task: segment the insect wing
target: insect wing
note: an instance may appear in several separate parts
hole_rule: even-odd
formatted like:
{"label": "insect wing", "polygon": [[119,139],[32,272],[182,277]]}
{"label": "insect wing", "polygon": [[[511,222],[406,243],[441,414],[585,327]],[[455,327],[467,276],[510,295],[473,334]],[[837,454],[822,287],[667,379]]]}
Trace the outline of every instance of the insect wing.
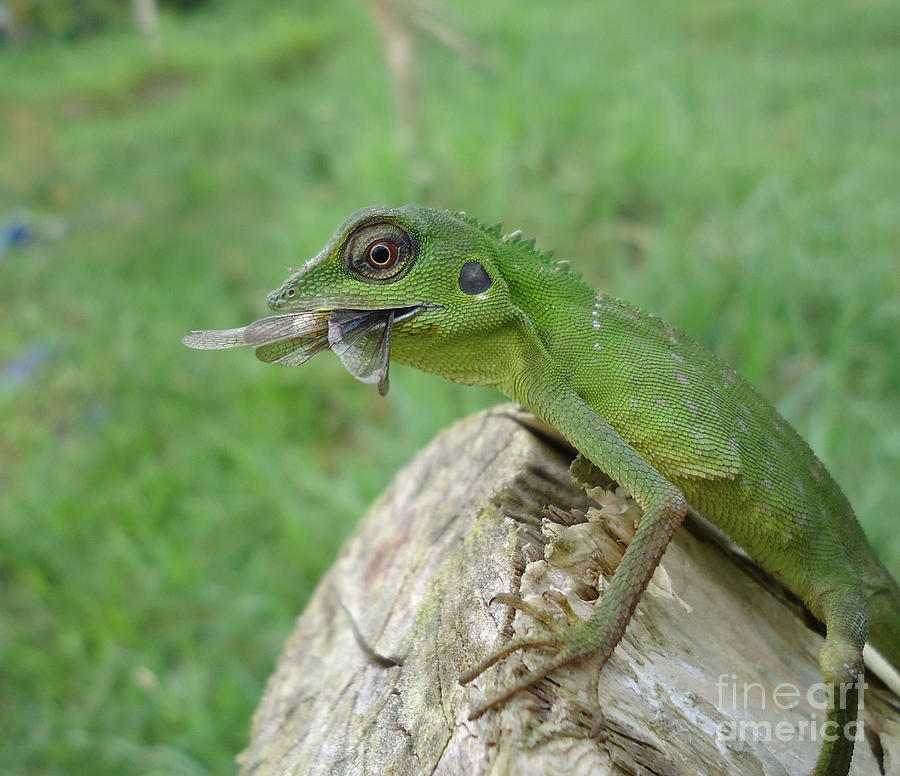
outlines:
{"label": "insect wing", "polygon": [[391,333],[395,312],[391,309],[370,311],[354,310],[335,310],[329,319],[328,330],[328,339],[332,350],[336,353],[347,370],[360,381],[367,383],[378,383],[380,393],[385,394],[388,388]]}
{"label": "insect wing", "polygon": [[330,310],[298,312],[260,319],[244,327],[226,330],[192,331],[183,338],[183,343],[191,348],[207,350],[230,348],[248,345],[255,347],[256,357],[265,362],[283,365],[300,365],[321,350],[328,347],[328,321]]}
{"label": "insect wing", "polygon": [[314,339],[320,337],[327,339],[329,311],[305,311],[267,317],[256,321],[245,327],[243,337],[246,344],[256,347],[283,340],[295,338],[307,338]]}
{"label": "insect wing", "polygon": [[294,337],[282,339],[259,346],[255,348],[255,354],[258,359],[264,362],[285,366],[295,366],[304,363],[321,350],[328,347],[327,332],[323,332],[319,337]]}
{"label": "insect wing", "polygon": [[247,344],[244,339],[244,333],[247,327],[225,330],[207,330],[190,332],[182,338],[183,344],[194,349],[207,350],[223,349],[237,347]]}

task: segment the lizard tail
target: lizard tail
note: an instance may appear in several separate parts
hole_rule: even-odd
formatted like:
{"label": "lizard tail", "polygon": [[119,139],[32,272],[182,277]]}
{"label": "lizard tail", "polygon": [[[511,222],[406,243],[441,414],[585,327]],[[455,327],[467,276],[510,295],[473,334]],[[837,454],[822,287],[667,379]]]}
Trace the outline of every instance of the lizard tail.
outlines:
{"label": "lizard tail", "polygon": [[879,670],[877,666],[870,664],[870,668],[885,680],[894,692],[900,695],[900,587],[885,569],[883,582],[868,597],[869,619],[869,645],[887,664],[893,668],[894,680],[890,680],[885,669]]}

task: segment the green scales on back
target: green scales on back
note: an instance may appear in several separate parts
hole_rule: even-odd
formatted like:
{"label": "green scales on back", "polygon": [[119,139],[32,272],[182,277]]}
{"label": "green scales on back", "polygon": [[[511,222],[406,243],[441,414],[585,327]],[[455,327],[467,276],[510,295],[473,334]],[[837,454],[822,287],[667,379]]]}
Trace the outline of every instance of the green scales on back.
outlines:
{"label": "green scales on back", "polygon": [[[900,590],[872,551],[843,493],[800,436],[745,380],[703,346],[655,317],[586,285],[580,277],[515,233],[507,236],[464,215],[410,205],[399,208],[369,208],[350,215],[322,251],[269,295],[269,305],[280,314],[225,332],[191,332],[184,343],[201,349],[251,345],[264,362],[297,364],[330,347],[354,376],[387,391],[390,358],[458,382],[495,387],[559,430],[586,458],[632,493],[645,512],[633,539],[591,618],[547,637],[515,640],[462,676],[468,682],[512,651],[538,645],[555,647],[556,657],[471,713],[474,718],[573,659],[590,659],[600,669],[612,653],[671,537],[691,504],[744,548],[755,561],[786,584],[827,627],[819,662],[827,684],[853,687],[862,670],[862,648],[867,639],[894,666],[900,665]],[[842,735],[824,743],[814,773],[845,775],[849,768],[854,741]],[[829,705],[828,722],[841,727],[856,719],[856,690],[851,689],[840,703],[836,694]]]}

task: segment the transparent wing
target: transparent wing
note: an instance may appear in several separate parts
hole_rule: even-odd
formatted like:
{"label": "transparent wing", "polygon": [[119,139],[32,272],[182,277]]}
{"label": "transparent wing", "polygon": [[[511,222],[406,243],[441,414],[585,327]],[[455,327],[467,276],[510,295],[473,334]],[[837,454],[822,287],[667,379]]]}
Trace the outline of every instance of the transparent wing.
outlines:
{"label": "transparent wing", "polygon": [[232,348],[247,344],[243,337],[246,327],[225,330],[216,330],[194,331],[190,332],[182,338],[183,344],[194,349],[209,350]]}
{"label": "transparent wing", "polygon": [[377,383],[381,394],[387,393],[389,382],[389,365],[392,325],[397,322],[404,320],[425,309],[424,305],[410,307],[375,310],[345,309],[325,309],[300,311],[263,318],[244,327],[226,330],[192,331],[181,340],[189,347],[205,350],[230,348],[248,345],[254,347],[257,358],[263,362],[289,366],[300,365],[323,349],[332,348],[352,375],[363,382]]}
{"label": "transparent wing", "polygon": [[321,350],[328,347],[327,329],[321,335],[314,337],[294,337],[282,339],[259,346],[255,348],[255,354],[258,359],[264,362],[285,366],[295,366],[304,363]]}
{"label": "transparent wing", "polygon": [[185,345],[197,349],[206,350],[230,348],[248,345],[257,348],[257,355],[261,360],[272,363],[289,364],[301,364],[320,350],[328,346],[328,320],[330,310],[298,312],[263,318],[244,327],[226,330],[192,331],[181,340]]}
{"label": "transparent wing", "polygon": [[264,318],[251,323],[245,328],[243,334],[244,342],[249,345],[258,346],[286,339],[297,338],[327,336],[330,311],[326,310],[296,312]]}
{"label": "transparent wing", "polygon": [[388,390],[391,331],[395,315],[395,309],[369,311],[357,310],[335,310],[329,319],[328,326],[328,339],[331,349],[336,353],[347,370],[359,380],[365,383],[378,383],[380,392],[384,394]]}

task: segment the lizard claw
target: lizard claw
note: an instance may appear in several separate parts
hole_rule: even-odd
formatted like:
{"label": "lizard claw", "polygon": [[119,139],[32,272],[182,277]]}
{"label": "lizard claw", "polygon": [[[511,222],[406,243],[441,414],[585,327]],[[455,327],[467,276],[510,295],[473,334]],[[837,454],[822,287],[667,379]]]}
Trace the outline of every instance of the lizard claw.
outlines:
{"label": "lizard claw", "polygon": [[[510,640],[500,649],[489,655],[477,664],[463,673],[459,680],[460,684],[467,684],[471,682],[499,661],[517,651],[535,647],[551,647],[560,648],[561,645],[557,637],[547,637],[543,638],[523,638]],[[532,683],[543,677],[539,677],[531,682]]]}
{"label": "lizard claw", "polygon": [[546,609],[532,603],[513,593],[497,594],[490,603],[500,603],[527,614],[542,624],[547,631],[541,636],[514,638],[461,675],[459,684],[468,684],[501,660],[515,652],[533,648],[551,648],[558,654],[543,667],[532,671],[497,695],[474,708],[469,715],[470,720],[477,719],[487,711],[500,705],[513,696],[545,678],[552,672],[581,657],[584,652],[573,645],[571,638],[572,629],[585,623],[577,616],[562,593],[548,592],[543,597],[554,604],[566,618],[566,623],[561,623],[558,617]]}
{"label": "lizard claw", "polygon": [[[488,700],[478,705],[470,712],[468,717],[470,721],[477,719],[491,709],[500,705],[518,693],[529,688],[544,678],[553,671],[565,665],[579,656],[574,654],[564,653],[543,668],[530,672],[524,677]],[[481,667],[486,663],[485,668],[516,649],[529,646],[550,646],[545,642],[530,642],[517,644],[511,651],[505,648],[462,676],[460,682],[465,683],[464,678],[471,673],[473,678],[485,669]]]}
{"label": "lizard claw", "polygon": [[[524,612],[541,623],[550,631],[559,634],[561,629],[557,619],[551,612],[524,599],[520,595],[513,593],[502,593],[496,595],[491,599],[490,604],[501,603],[515,610]],[[542,597],[546,600],[552,602],[565,616],[569,626],[575,625],[581,621],[571,607],[564,595],[556,591],[546,591]]]}
{"label": "lizard claw", "polygon": [[[544,666],[528,673],[521,679],[487,700],[475,706],[468,715],[468,720],[473,721],[481,717],[488,711],[501,705],[520,692],[530,688],[553,672],[585,656],[583,652],[551,639],[515,639],[468,671],[460,677],[460,683],[465,684],[471,681],[501,659],[518,650],[531,647],[554,647],[560,649],[560,654]],[[596,690],[599,683],[600,673],[606,661],[601,657],[595,656],[590,660],[591,676],[590,688],[592,688],[589,715],[591,721],[590,736],[598,739],[606,725],[605,716],[600,706]]]}

